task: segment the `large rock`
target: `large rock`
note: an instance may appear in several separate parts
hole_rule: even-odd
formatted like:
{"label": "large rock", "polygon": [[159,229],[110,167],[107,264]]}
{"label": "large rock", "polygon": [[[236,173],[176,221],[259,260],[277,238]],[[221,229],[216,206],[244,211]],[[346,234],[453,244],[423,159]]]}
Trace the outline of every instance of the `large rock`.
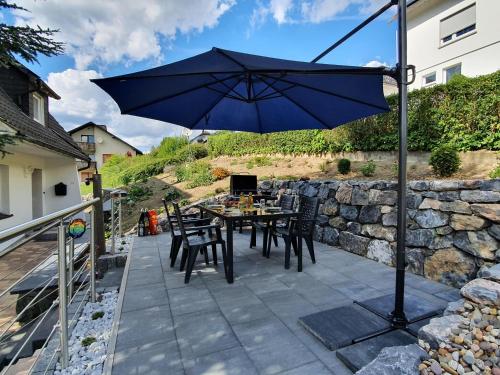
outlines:
{"label": "large rock", "polygon": [[500,241],[500,225],[496,224],[492,224],[488,229],[488,233],[495,238]]}
{"label": "large rock", "polygon": [[314,241],[323,242],[324,227],[322,227],[319,225],[315,225],[313,235],[313,239]]}
{"label": "large rock", "polygon": [[429,323],[419,329],[418,334],[418,338],[428,343],[433,349],[438,349],[440,342],[445,342],[449,343],[449,339],[452,333],[452,330],[457,330],[460,324],[464,323],[465,320],[466,319],[459,315],[450,315],[431,319]]}
{"label": "large rock", "polygon": [[498,179],[488,180],[481,180],[480,183],[480,190],[500,191],[500,178],[496,178]]}
{"label": "large rock", "polygon": [[359,222],[362,223],[377,223],[380,219],[381,215],[381,211],[379,207],[380,206],[372,205],[366,205],[361,208],[359,215]]}
{"label": "large rock", "polygon": [[418,191],[422,191],[429,190],[430,184],[428,181],[419,180],[421,181],[416,180],[418,181],[410,181],[409,183],[409,187],[413,190]]}
{"label": "large rock", "polygon": [[328,225],[329,219],[330,218],[326,215],[318,215],[317,220],[316,218],[316,223],[321,226],[324,226]]}
{"label": "large rock", "polygon": [[463,299],[456,300],[458,301],[449,302],[446,308],[443,313],[444,316],[452,315],[461,314],[465,311],[464,302],[465,304],[465,299],[461,298]]}
{"label": "large rock", "polygon": [[347,225],[347,231],[348,231],[354,234],[360,234],[362,229],[362,225],[360,223],[356,222],[348,222]]}
{"label": "large rock", "polygon": [[477,215],[481,216],[494,222],[500,223],[500,204],[472,204],[471,207],[472,211]]}
{"label": "large rock", "polygon": [[419,206],[418,208],[422,210],[425,209],[430,209],[439,210],[442,204],[443,203],[438,200],[430,198],[425,198]]}
{"label": "large rock", "polygon": [[459,185],[458,181],[438,180],[434,181],[432,181],[430,185],[430,190],[438,191],[442,191],[457,190],[459,186]]}
{"label": "large rock", "polygon": [[495,260],[495,251],[498,250],[498,241],[492,237],[485,231],[462,231],[456,233],[454,237],[454,246],[462,250],[480,258],[488,260]]}
{"label": "large rock", "polygon": [[465,190],[460,193],[461,200],[468,202],[479,203],[493,203],[500,202],[500,192],[493,191],[471,190]]}
{"label": "large rock", "polygon": [[367,257],[369,258],[388,265],[391,266],[394,264],[394,250],[390,243],[384,240],[371,240],[368,246]]}
{"label": "large rock", "polygon": [[443,201],[454,201],[459,199],[459,192],[457,191],[446,191],[444,192],[439,192],[438,195],[438,200]]}
{"label": "large rock", "polygon": [[341,216],[337,216],[332,218],[328,222],[330,226],[338,229],[342,231],[347,229],[347,224],[346,220],[342,217]]}
{"label": "large rock", "polygon": [[479,271],[477,275],[477,276],[481,278],[493,280],[499,282],[500,282],[500,264],[496,264],[491,267],[482,267]]}
{"label": "large rock", "polygon": [[357,372],[356,375],[418,375],[419,373],[418,367],[422,361],[428,359],[429,355],[421,348],[416,344],[412,344],[407,346],[396,346],[383,348],[375,359]]}
{"label": "large rock", "polygon": [[466,214],[471,214],[472,212],[471,208],[469,203],[458,200],[454,200],[456,201],[446,202],[441,202],[439,209],[442,211],[447,212],[452,212]]}
{"label": "large rock", "polygon": [[426,258],[424,264],[424,275],[428,278],[455,287],[459,287],[463,285],[475,275],[477,268],[473,257],[454,248],[450,247],[451,248],[437,250],[433,255]]}
{"label": "large rock", "polygon": [[425,258],[423,249],[419,248],[406,248],[405,254],[406,258],[406,270],[414,274],[421,275],[423,276],[424,272],[424,266]]}
{"label": "large rock", "polygon": [[461,292],[462,296],[471,300],[479,304],[492,305],[496,306],[500,306],[500,284],[494,281],[479,278],[471,281],[462,287]]}
{"label": "large rock", "polygon": [[369,195],[367,191],[362,190],[359,188],[354,188],[352,194],[352,198],[351,203],[354,205],[367,205],[369,201]]}
{"label": "large rock", "polygon": [[351,203],[352,192],[353,188],[352,186],[346,183],[342,183],[339,187],[337,191],[335,196],[337,201],[340,203],[349,204]]}
{"label": "large rock", "polygon": [[371,204],[388,205],[393,205],[396,203],[397,199],[397,193],[398,192],[389,190],[385,191],[378,190],[376,189],[372,189],[369,193],[369,203]]}
{"label": "large rock", "polygon": [[431,242],[428,247],[431,249],[439,249],[448,248],[452,246],[453,244],[453,236],[449,235],[444,235],[446,236],[435,236]]}
{"label": "large rock", "polygon": [[395,241],[397,233],[396,228],[390,227],[385,227],[379,224],[365,224],[362,228],[361,234],[366,235],[380,239],[384,239],[390,242]]}
{"label": "large rock", "polygon": [[387,213],[382,216],[382,224],[385,226],[397,226],[397,212],[389,212],[391,213]]}
{"label": "large rock", "polygon": [[366,256],[368,247],[370,240],[369,238],[363,237],[346,231],[340,232],[339,242],[343,249],[348,251],[362,256]]}
{"label": "large rock", "polygon": [[307,186],[303,192],[303,195],[309,197],[313,197],[317,196],[318,192],[318,189],[310,185],[307,185]]}
{"label": "large rock", "polygon": [[328,244],[333,246],[338,245],[339,241],[339,232],[337,229],[330,227],[325,227],[323,233],[323,241]]}
{"label": "large rock", "polygon": [[407,230],[406,235],[406,246],[423,247],[428,247],[434,238],[434,234],[433,230],[429,229],[417,229],[413,230]]}
{"label": "large rock", "polygon": [[329,184],[322,184],[319,188],[317,196],[322,201],[326,200],[328,198],[330,189],[328,185]]}
{"label": "large rock", "polygon": [[334,198],[330,198],[326,200],[322,207],[323,214],[330,216],[333,216],[337,214],[338,212],[338,204]]}
{"label": "large rock", "polygon": [[344,218],[350,221],[356,220],[358,216],[358,207],[349,205],[343,204],[340,205],[340,210],[339,214]]}
{"label": "large rock", "polygon": [[420,227],[425,228],[434,228],[446,225],[448,224],[448,215],[444,213],[430,209],[426,210],[418,210],[415,215],[413,219],[417,222]]}
{"label": "large rock", "polygon": [[483,228],[486,224],[485,220],[477,216],[471,215],[455,214],[451,214],[450,226],[455,230],[479,230]]}
{"label": "large rock", "polygon": [[407,208],[412,209],[417,209],[421,203],[423,199],[422,195],[410,193],[411,194],[407,194]]}

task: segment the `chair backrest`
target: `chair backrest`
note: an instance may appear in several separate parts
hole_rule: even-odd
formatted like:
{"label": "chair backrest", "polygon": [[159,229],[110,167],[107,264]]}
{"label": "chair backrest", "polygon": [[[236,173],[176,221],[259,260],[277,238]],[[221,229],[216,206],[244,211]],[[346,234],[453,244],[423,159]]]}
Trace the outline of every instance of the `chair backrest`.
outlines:
{"label": "chair backrest", "polygon": [[168,224],[171,231],[175,230],[172,222],[172,218],[169,211],[167,201],[164,199],[162,199],[165,210],[167,217]]}
{"label": "chair backrest", "polygon": [[303,222],[302,227],[302,232],[305,236],[305,234],[312,234],[315,226],[315,221],[317,217],[319,209],[319,202],[320,204],[319,198],[313,197],[301,196],[299,202],[299,210],[302,214],[302,218]]}
{"label": "chair backrest", "polygon": [[188,246],[189,245],[189,241],[182,218],[182,214],[179,207],[178,203],[173,201],[172,203],[173,205],[175,214],[177,218],[177,222],[179,230],[180,230],[184,246]]}
{"label": "chair backrest", "polygon": [[280,207],[284,210],[293,210],[295,200],[295,196],[291,195],[283,194],[280,199]]}

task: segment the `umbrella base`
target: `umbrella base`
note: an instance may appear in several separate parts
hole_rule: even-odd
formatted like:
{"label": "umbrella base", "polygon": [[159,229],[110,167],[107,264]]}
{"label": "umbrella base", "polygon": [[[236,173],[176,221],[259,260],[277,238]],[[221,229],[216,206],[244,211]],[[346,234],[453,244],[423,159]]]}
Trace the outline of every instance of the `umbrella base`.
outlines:
{"label": "umbrella base", "polygon": [[[405,314],[409,324],[431,317],[441,314],[447,304],[445,301],[430,301],[422,298],[411,293],[407,292],[404,300]],[[391,314],[394,308],[395,294],[390,294],[363,301],[355,301],[354,303],[359,305],[368,310],[389,321],[391,320]]]}
{"label": "umbrella base", "polygon": [[336,353],[337,356],[351,371],[356,372],[376,358],[382,349],[386,347],[397,346],[405,346],[411,344],[416,343],[417,339],[413,336],[404,330],[393,330],[383,334],[349,346],[339,349]]}

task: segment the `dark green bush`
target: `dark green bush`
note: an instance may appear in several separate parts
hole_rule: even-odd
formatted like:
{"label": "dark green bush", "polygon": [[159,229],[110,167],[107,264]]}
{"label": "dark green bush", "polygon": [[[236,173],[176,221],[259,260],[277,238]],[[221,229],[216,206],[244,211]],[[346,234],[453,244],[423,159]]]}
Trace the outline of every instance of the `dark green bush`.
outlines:
{"label": "dark green bush", "polygon": [[89,346],[93,343],[97,341],[95,337],[89,336],[81,340],[81,345],[85,347]]}
{"label": "dark green bush", "polygon": [[433,169],[434,173],[440,176],[445,177],[450,176],[458,171],[460,164],[460,158],[457,150],[455,147],[448,145],[442,145],[437,147],[432,150],[429,162]]}
{"label": "dark green bush", "polygon": [[178,166],[175,171],[176,177],[178,182],[188,181],[187,187],[192,188],[200,186],[204,186],[211,185],[215,181],[215,177],[212,175],[210,164],[206,162],[202,161],[197,161],[189,164],[183,165]]}
{"label": "dark green bush", "polygon": [[371,160],[366,164],[361,167],[361,171],[364,176],[369,177],[374,175],[376,168],[376,164]]}
{"label": "dark green bush", "polygon": [[[459,151],[467,151],[483,149],[500,150],[500,124],[498,117],[500,102],[500,71],[492,74],[474,78],[455,77],[447,85],[438,85],[409,92],[409,99],[408,149],[412,151],[429,151],[441,144],[447,143],[455,144]],[[386,98],[393,111],[353,122],[339,127],[333,130],[305,130],[274,133],[261,135],[252,133],[221,131],[208,138],[209,153],[214,156],[226,155],[235,156],[250,154],[267,154],[272,153],[295,154],[316,154],[328,152],[357,151],[394,151],[398,148],[397,95],[393,95]]]}
{"label": "dark green bush", "polygon": [[350,172],[351,168],[351,163],[349,159],[345,159],[345,158],[339,160],[337,166],[338,172],[342,174],[347,174]]}
{"label": "dark green bush", "polygon": [[499,164],[489,173],[489,177],[492,179],[499,179],[500,177],[500,164]]}
{"label": "dark green bush", "polygon": [[93,313],[91,318],[93,319],[91,320],[96,320],[102,318],[104,316],[104,312],[102,311],[98,311]]}

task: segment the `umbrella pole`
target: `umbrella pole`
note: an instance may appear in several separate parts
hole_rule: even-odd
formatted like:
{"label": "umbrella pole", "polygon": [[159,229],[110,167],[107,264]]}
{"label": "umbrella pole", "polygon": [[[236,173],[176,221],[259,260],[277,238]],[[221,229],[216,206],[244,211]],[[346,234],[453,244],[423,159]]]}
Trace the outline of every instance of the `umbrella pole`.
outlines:
{"label": "umbrella pole", "polygon": [[395,304],[394,312],[392,314],[392,326],[395,328],[405,328],[407,324],[407,320],[404,310],[405,265],[406,261],[405,252],[406,224],[406,190],[407,168],[407,123],[408,119],[407,108],[407,55],[406,10],[406,0],[398,0],[398,85],[399,97],[398,102],[399,142],[398,171],[398,206],[397,225],[398,229],[397,234],[396,269]]}

